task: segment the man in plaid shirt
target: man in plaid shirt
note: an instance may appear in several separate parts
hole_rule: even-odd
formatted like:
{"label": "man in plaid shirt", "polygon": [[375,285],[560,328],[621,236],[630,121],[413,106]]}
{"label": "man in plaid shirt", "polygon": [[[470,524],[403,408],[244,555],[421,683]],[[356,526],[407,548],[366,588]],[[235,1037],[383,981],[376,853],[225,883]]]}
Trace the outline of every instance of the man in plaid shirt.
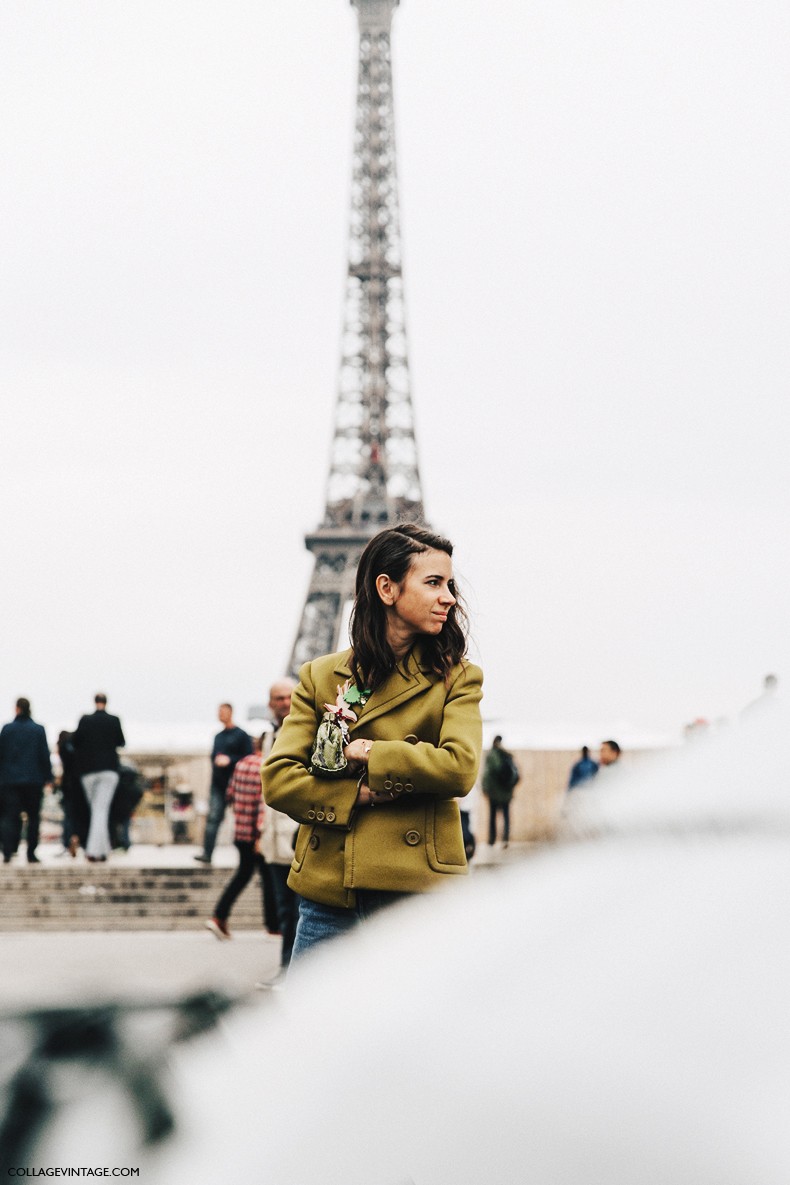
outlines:
{"label": "man in plaid shirt", "polygon": [[220,939],[227,939],[231,937],[227,921],[235,901],[248,884],[257,868],[260,878],[265,926],[266,904],[263,874],[263,862],[257,847],[261,832],[264,807],[261,790],[262,739],[253,738],[253,753],[237,762],[227,790],[227,803],[234,811],[234,843],[239,853],[239,866],[234,876],[224,890],[215,908],[214,916],[204,924]]}

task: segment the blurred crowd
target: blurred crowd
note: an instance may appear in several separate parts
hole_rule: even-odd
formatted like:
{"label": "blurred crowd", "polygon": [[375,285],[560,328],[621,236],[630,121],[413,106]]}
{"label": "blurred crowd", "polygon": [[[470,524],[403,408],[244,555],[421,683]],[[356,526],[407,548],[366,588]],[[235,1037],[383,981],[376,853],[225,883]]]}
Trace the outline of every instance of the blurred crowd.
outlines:
{"label": "blurred crowd", "polygon": [[107,695],[96,693],[93,712],[82,716],[74,732],[61,731],[56,746],[59,768],[56,775],[44,727],[33,719],[30,701],[24,696],[16,701],[14,718],[0,729],[0,828],[4,861],[7,865],[18,854],[23,835],[28,864],[40,862],[36,852],[39,843],[42,805],[46,791],[54,789],[56,781],[62,812],[62,837],[64,850],[75,856],[82,847],[89,862],[104,862],[114,847],[129,849],[129,822],[143,791],[137,768],[120,760],[118,750],[126,745],[120,720],[107,711]]}

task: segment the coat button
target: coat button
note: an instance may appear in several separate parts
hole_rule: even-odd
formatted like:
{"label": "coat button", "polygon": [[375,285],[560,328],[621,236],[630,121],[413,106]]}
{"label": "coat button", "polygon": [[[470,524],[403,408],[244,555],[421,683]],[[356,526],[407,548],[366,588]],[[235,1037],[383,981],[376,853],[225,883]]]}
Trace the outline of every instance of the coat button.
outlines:
{"label": "coat button", "polygon": [[393,789],[393,783],[392,779],[388,777],[383,784],[383,789],[388,792]]}
{"label": "coat button", "polygon": [[315,810],[311,809],[307,811],[307,817],[309,820],[313,820],[316,818],[316,814]]}
{"label": "coat button", "polygon": [[319,849],[320,844],[320,838],[316,835],[312,835],[309,841],[309,847],[313,850]]}
{"label": "coat button", "polygon": [[400,794],[404,788],[403,783],[397,781],[394,786],[394,790],[396,794]]}
{"label": "coat button", "polygon": [[405,833],[405,842],[411,846],[417,845],[421,841],[421,836],[419,832],[415,830],[410,830]]}
{"label": "coat button", "polygon": [[335,822],[336,817],[335,811],[330,809],[326,814],[326,821],[329,823]]}
{"label": "coat button", "polygon": [[414,734],[409,734],[405,737],[405,741],[410,744],[414,745],[419,743],[419,738]]}
{"label": "coat button", "polygon": [[408,793],[413,792],[414,788],[413,784],[410,782],[405,782],[403,789]]}
{"label": "coat button", "polygon": [[319,810],[316,814],[316,821],[323,822],[325,818],[325,811]]}

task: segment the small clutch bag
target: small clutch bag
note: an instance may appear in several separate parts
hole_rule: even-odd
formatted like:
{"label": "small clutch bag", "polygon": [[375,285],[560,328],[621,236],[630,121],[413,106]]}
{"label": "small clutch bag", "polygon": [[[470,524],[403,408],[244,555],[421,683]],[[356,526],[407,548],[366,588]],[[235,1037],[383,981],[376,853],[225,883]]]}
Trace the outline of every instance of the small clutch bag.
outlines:
{"label": "small clutch bag", "polygon": [[348,730],[348,722],[355,723],[357,716],[346,698],[352,684],[346,683],[338,687],[338,697],[333,704],[325,704],[326,710],[321,719],[310,756],[310,773],[318,777],[342,777],[348,768],[348,763],[342,753],[349,741]]}
{"label": "small clutch bag", "polygon": [[323,778],[343,777],[349,765],[343,751],[349,740],[347,725],[333,713],[328,711],[324,715],[318,728],[310,760],[310,773]]}
{"label": "small clutch bag", "polygon": [[326,710],[319,725],[314,743],[310,761],[310,773],[321,778],[335,778],[345,776],[348,768],[348,763],[343,751],[350,741],[349,724],[356,722],[357,716],[350,706],[351,702],[364,704],[368,693],[361,693],[347,681],[343,686],[337,686],[337,698],[335,704],[324,703]]}

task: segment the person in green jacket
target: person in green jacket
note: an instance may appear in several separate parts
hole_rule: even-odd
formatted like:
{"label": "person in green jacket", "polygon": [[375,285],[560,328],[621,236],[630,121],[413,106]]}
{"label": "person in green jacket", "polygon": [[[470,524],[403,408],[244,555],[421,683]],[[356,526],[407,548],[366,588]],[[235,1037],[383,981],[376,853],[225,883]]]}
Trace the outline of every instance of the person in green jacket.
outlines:
{"label": "person in green jacket", "polygon": [[489,845],[494,846],[497,836],[497,815],[501,812],[503,820],[503,846],[508,847],[510,831],[510,805],[516,785],[521,778],[513,756],[502,745],[502,737],[497,735],[486,758],[483,777],[483,790],[489,801]]}

